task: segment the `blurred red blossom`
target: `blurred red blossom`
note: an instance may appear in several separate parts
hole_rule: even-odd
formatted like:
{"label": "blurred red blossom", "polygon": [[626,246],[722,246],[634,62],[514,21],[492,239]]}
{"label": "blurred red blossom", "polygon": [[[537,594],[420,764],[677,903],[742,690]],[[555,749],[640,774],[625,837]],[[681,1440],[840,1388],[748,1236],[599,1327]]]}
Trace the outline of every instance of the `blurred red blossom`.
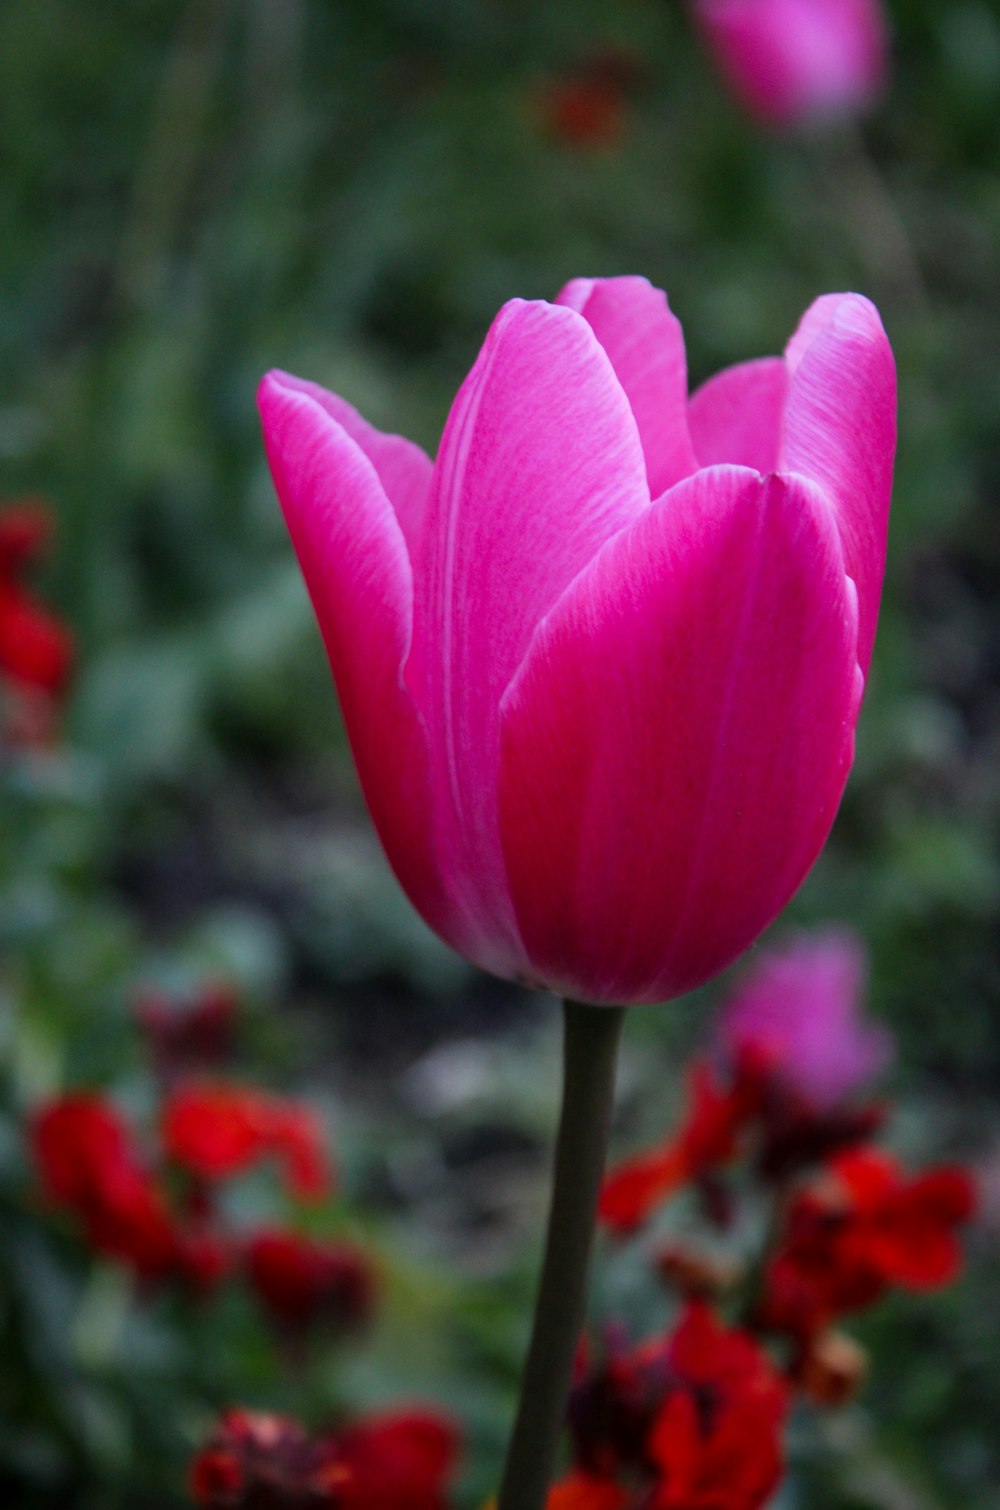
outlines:
{"label": "blurred red blossom", "polygon": [[759,1510],[778,1483],[783,1468],[782,1432],[789,1399],[787,1386],[764,1351],[747,1331],[726,1326],[705,1300],[689,1300],[673,1333],[630,1350],[613,1347],[604,1362],[577,1382],[570,1402],[570,1422],[573,1445],[573,1471],[550,1495],[549,1510],[746,1510]]}
{"label": "blurred red blossom", "polygon": [[323,1324],[339,1333],[363,1325],[370,1317],[375,1297],[375,1276],[371,1265],[361,1252],[345,1242],[317,1241],[280,1229],[261,1229],[247,1243],[245,1261],[248,1278],[259,1299],[275,1319],[293,1330]]}
{"label": "blurred red blossom", "polygon": [[593,151],[617,147],[625,136],[629,95],[642,71],[641,62],[627,53],[608,50],[583,63],[573,72],[547,82],[537,94],[538,107],[544,127],[556,140],[572,147]]}
{"label": "blurred red blossom", "polygon": [[143,1164],[126,1125],[109,1102],[95,1094],[82,1093],[63,1097],[46,1104],[36,1115],[31,1126],[31,1142],[46,1193],[53,1204],[78,1216],[90,1243],[98,1252],[128,1263],[140,1276],[150,1279],[162,1278],[174,1265],[177,1254],[175,1233],[162,1189]]}
{"label": "blurred red blossom", "polygon": [[843,1314],[865,1308],[880,1298],[891,1285],[917,1291],[939,1288],[957,1277],[963,1262],[957,1229],[974,1215],[977,1193],[971,1176],[958,1166],[942,1166],[909,1178],[891,1155],[868,1148],[848,1151],[832,1161],[817,1181],[797,1193],[790,1205],[780,1244],[767,1269],[764,1296],[758,1319],[760,1325],[806,1340],[822,1332]]}
{"label": "blurred red blossom", "polygon": [[56,707],[68,679],[73,657],[73,639],[67,627],[38,600],[21,578],[49,543],[53,530],[52,516],[44,502],[29,499],[0,506],[0,680],[11,704],[5,718],[6,734],[17,743],[44,743],[52,735]]}
{"label": "blurred red blossom", "polygon": [[169,1090],[162,1112],[162,1140],[169,1157],[195,1177],[210,1181],[228,1179],[249,1169],[267,1157],[275,1157],[282,1164],[288,1187],[295,1196],[314,1200],[330,1193],[334,1178],[325,1149],[321,1124],[311,1109],[290,1100],[226,1081],[187,1080]]}
{"label": "blurred red blossom", "polygon": [[196,1503],[203,1510],[390,1510],[446,1510],[448,1488],[458,1457],[458,1432],[449,1418],[433,1410],[415,1408],[379,1414],[313,1438],[298,1421],[239,1409],[227,1410],[191,1467],[191,1490]]}
{"label": "blurred red blossom", "polygon": [[764,1175],[783,1176],[873,1135],[884,1119],[884,1109],[875,1103],[857,1104],[852,1098],[888,1061],[892,1046],[886,1031],[863,1021],[859,1012],[866,964],[860,942],[845,930],[830,930],[812,937],[800,936],[782,949],[761,954],[725,1005],[716,1025],[711,1057],[694,1061],[688,1076],[688,1107],[680,1129],[660,1146],[623,1162],[607,1176],[601,1198],[600,1217],[611,1230],[623,1236],[645,1222],[654,1209],[686,1183],[708,1180],[722,1168],[751,1149]]}

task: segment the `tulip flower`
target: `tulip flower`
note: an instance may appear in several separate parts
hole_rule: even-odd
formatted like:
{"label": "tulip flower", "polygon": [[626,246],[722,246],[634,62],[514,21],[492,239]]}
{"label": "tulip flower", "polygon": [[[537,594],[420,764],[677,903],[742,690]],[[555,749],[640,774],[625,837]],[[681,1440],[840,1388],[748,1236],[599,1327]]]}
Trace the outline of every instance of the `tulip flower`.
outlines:
{"label": "tulip flower", "polygon": [[641,278],[576,279],[551,303],[514,300],[502,309],[452,407],[435,463],[403,437],[379,433],[339,396],[279,371],[264,378],[259,401],[271,470],[326,643],[364,793],[390,862],[416,908],[447,942],[488,971],[555,989],[565,996],[564,1087],[547,1242],[534,1328],[497,1510],[540,1510],[546,1499],[584,1299],[586,1271],[603,1168],[623,1005],[675,997],[721,971],[763,931],[803,880],[827,837],[852,763],[855,726],[874,638],[883,571],[895,436],[895,378],[892,354],[875,308],[859,295],[826,295],[808,310],[783,355],[723,371],[688,399],[683,334],[663,295]]}
{"label": "tulip flower", "polygon": [[415,907],[451,945],[485,968],[593,1002],[630,1003],[670,998],[693,988],[731,963],[781,910],[813,864],[832,824],[853,757],[854,728],[874,637],[883,567],[895,436],[895,379],[891,350],[874,307],[860,295],[826,295],[809,309],[783,356],[729,368],[687,398],[683,334],[663,295],[640,278],[573,281],[554,303],[512,301],[500,313],[452,408],[435,464],[411,442],[373,430],[342,398],[278,371],[265,377],[259,399],[272,473],[326,642],[363,787],[386,852]]}
{"label": "tulip flower", "polygon": [[714,60],[738,100],[753,115],[767,124],[788,126],[824,118],[856,115],[872,104],[884,87],[887,71],[888,38],[884,14],[878,0],[693,0],[693,17]]}

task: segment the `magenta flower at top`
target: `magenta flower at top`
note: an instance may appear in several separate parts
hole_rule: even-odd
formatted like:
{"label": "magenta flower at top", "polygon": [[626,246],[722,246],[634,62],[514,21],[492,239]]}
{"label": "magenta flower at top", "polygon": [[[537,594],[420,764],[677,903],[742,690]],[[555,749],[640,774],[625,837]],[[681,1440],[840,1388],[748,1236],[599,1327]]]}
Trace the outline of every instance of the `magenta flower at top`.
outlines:
{"label": "magenta flower at top", "polygon": [[487,969],[591,1001],[623,1003],[666,999],[692,988],[732,962],[784,906],[815,860],[835,815],[853,756],[854,728],[875,632],[883,569],[895,434],[895,375],[891,350],[874,306],[858,295],[828,295],[812,305],[782,356],[724,370],[688,400],[683,335],[662,294],[639,277],[572,281],[553,304],[515,300],[503,307],[453,405],[435,463],[409,441],[374,430],[345,400],[282,372],[266,376],[259,396],[271,469],[327,646],[363,788],[385,850],[413,904],[448,943]]}
{"label": "magenta flower at top", "polygon": [[886,21],[879,0],[692,0],[693,16],[718,67],[744,107],[764,122],[777,125],[793,125],[822,118],[857,115],[870,106],[884,88],[888,70],[888,39]]}
{"label": "magenta flower at top", "polygon": [[719,1040],[732,1053],[748,1048],[765,1051],[779,1076],[818,1112],[831,1112],[850,1095],[870,1083],[886,1066],[892,1056],[892,1038],[886,1029],[862,1020],[862,1010],[867,971],[864,947],[858,937],[847,929],[830,929],[812,936],[800,935],[783,948],[762,954],[725,1006],[719,1026]]}

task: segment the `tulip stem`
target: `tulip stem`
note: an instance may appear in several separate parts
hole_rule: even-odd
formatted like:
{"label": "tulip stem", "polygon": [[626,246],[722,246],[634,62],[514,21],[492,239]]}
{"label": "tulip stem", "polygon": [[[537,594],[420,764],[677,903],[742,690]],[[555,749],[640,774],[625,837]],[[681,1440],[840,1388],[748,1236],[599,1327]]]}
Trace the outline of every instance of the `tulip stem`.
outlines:
{"label": "tulip stem", "polygon": [[587,1275],[613,1107],[616,1057],[626,1009],[590,1006],[568,1000],[564,1001],[563,1091],[544,1255],[530,1343],[522,1378],[520,1397],[497,1503],[497,1510],[544,1510],[563,1424],[574,1357],[585,1315]]}

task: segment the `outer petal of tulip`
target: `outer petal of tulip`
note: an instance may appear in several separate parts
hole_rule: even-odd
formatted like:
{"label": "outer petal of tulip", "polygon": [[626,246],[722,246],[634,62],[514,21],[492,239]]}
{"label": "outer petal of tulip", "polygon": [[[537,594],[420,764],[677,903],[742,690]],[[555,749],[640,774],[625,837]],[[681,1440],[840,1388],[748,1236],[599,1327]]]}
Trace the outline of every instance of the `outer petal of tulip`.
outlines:
{"label": "outer petal of tulip", "polygon": [[500,699],[544,614],[610,536],[649,508],[649,497],[642,451],[634,418],[608,358],[585,321],[570,309],[514,300],[501,311],[450,413],[436,464],[417,579],[413,652],[406,676],[425,719],[433,766],[433,804],[441,865],[454,911],[462,915],[462,950],[479,963],[502,974],[522,974],[527,966],[511,903],[499,834],[496,796]]}
{"label": "outer petal of tulip", "polygon": [[875,636],[885,561],[896,436],[896,378],[893,354],[876,308],[858,294],[827,295],[810,307],[785,353],[792,376],[786,408],[780,466],[816,481],[834,506],[842,541],[846,568],[857,586],[859,601],[859,664],[866,675]]}
{"label": "outer petal of tulip", "polygon": [[[410,647],[413,597],[412,571],[403,533],[374,463],[314,393],[280,373],[271,373],[261,383],[259,399],[268,456],[279,497],[326,645],[363,790],[384,848],[403,887],[419,911],[443,936],[460,947],[437,873],[431,816],[427,745],[419,715],[403,682],[402,668]],[[378,456],[380,447],[363,436]]]}
{"label": "outer petal of tulip", "polygon": [[699,464],[704,467],[722,463],[734,463],[764,473],[777,469],[785,404],[789,383],[786,361],[773,357],[753,360],[725,369],[708,380],[692,395],[689,408],[689,426]]}
{"label": "outer petal of tulip", "polygon": [[817,487],[802,479],[726,466],[706,469],[680,484],[606,545],[543,622],[503,701],[499,797],[502,836],[517,920],[535,975],[558,990],[598,1002],[638,1002],[669,998],[697,986],[747,947],[797,889],[826,839],[849,771],[861,679],[856,666],[857,610],[830,505]]}
{"label": "outer petal of tulip", "polygon": [[362,417],[354,407],[342,398],[319,385],[282,372],[272,374],[287,391],[295,391],[313,399],[347,434],[362,450],[374,467],[400,524],[412,563],[416,560],[423,524],[433,468],[431,460],[419,446],[405,437],[381,432]]}

